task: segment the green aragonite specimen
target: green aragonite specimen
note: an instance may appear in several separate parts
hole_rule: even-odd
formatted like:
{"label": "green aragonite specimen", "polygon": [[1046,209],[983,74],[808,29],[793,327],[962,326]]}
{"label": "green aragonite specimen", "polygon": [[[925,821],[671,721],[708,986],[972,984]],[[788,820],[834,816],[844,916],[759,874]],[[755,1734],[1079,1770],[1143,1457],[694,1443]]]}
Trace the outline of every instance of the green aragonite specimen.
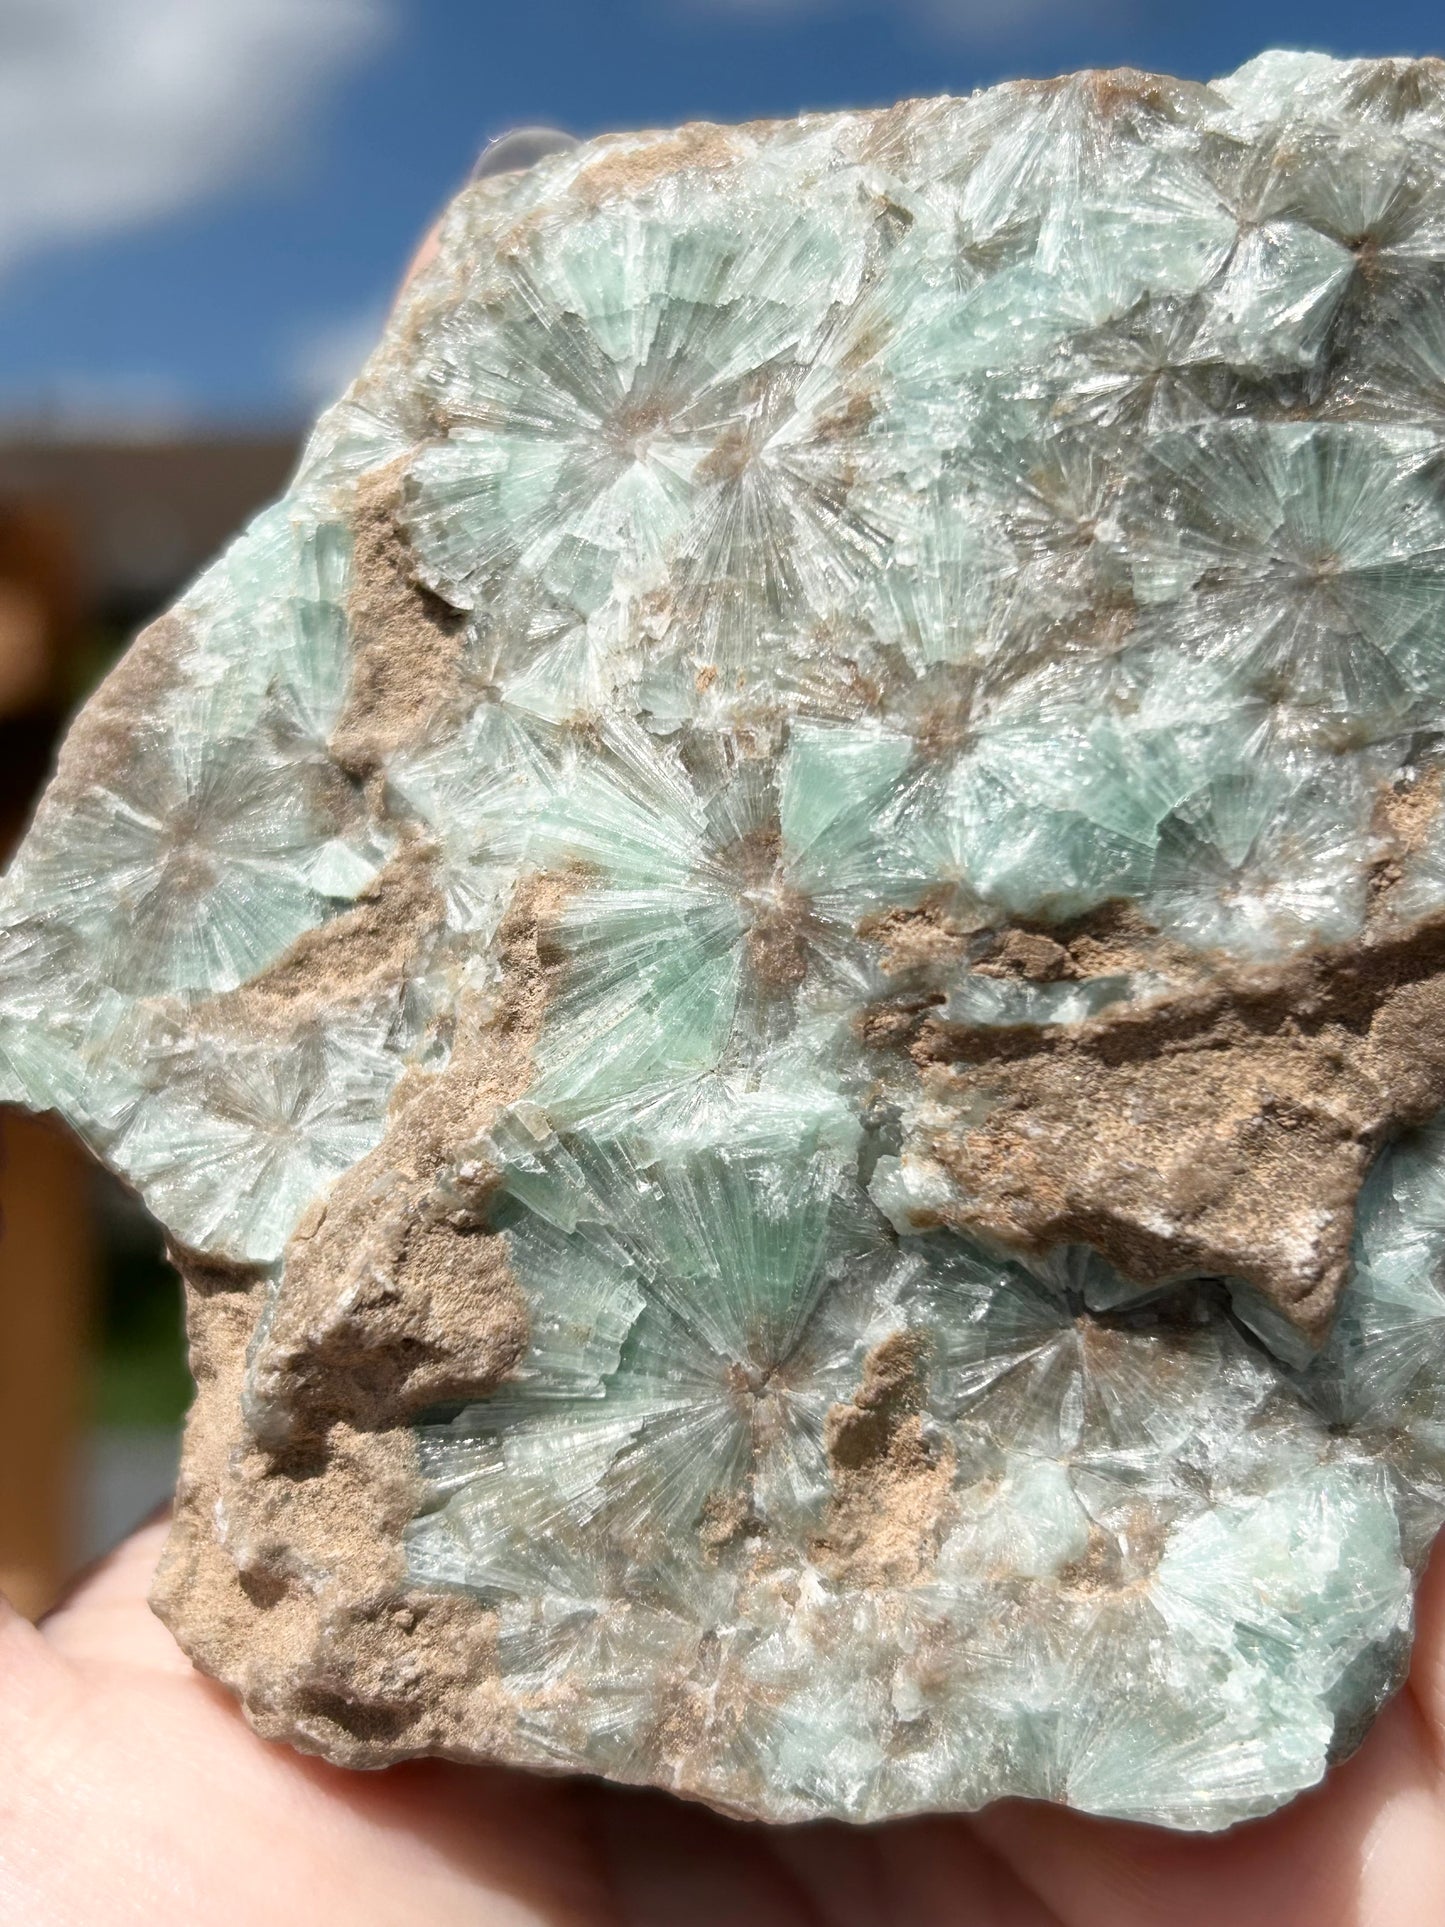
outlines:
{"label": "green aragonite specimen", "polygon": [[0,1096],[62,1113],[165,1221],[188,1286],[198,1397],[156,1608],[263,1731],[359,1765],[430,1751],[651,1782],[764,1818],[868,1818],[1024,1795],[1183,1828],[1217,1828],[1284,1803],[1358,1741],[1406,1665],[1413,1590],[1445,1501],[1445,67],[1273,53],[1208,88],[1124,72],[767,126],[607,138],[468,188],[360,382],[317,428],[294,484],[136,647],[81,715],[0,896]]}

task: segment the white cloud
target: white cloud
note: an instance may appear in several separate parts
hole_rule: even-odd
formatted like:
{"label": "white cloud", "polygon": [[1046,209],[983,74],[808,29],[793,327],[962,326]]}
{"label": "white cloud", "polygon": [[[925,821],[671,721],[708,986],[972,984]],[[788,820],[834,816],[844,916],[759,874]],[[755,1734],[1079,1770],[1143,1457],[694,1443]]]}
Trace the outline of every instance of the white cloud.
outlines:
{"label": "white cloud", "polygon": [[391,0],[0,0],[0,269],[35,247],[90,238],[164,216],[277,167],[295,154],[326,85],[375,49],[390,22]]}
{"label": "white cloud", "polygon": [[[1016,45],[1047,26],[1087,27],[1100,25],[1127,10],[1128,0],[884,0],[884,7],[941,36],[984,46]],[[684,0],[684,5],[696,13],[729,14],[742,19],[778,20],[814,17],[843,10],[844,0]]]}

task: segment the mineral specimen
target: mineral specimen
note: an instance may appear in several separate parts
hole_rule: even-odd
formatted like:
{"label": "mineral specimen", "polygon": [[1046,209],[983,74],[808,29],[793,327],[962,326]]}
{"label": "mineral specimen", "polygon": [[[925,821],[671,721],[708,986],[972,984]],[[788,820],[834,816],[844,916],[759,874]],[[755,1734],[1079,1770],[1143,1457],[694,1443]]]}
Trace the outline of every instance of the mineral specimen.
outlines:
{"label": "mineral specimen", "polygon": [[145,637],[79,717],[2,896],[0,1092],[62,1113],[165,1221],[187,1280],[198,1397],[156,1606],[200,1665],[234,1687],[260,1730],[359,1765],[431,1750],[656,1783],[769,1818],[870,1817],[1026,1794],[1181,1827],[1215,1828],[1282,1803],[1356,1742],[1403,1671],[1417,1573],[1445,1504],[1445,66],[1270,54],[1210,88],[1120,72],[774,125],[602,139],[469,186],[361,380],[318,426],[293,486]]}

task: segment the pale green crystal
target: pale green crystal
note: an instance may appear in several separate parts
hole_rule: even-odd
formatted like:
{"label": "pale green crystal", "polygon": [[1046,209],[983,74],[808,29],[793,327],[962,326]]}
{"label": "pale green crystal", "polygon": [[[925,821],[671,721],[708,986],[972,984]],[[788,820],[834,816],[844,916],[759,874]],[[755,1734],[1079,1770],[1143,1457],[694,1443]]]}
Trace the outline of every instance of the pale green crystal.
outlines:
{"label": "pale green crystal", "polygon": [[[1445,899],[1445,358],[1445,85],[1436,66],[1270,54],[1210,88],[1097,76],[745,131],[611,140],[472,187],[361,383],[320,423],[296,481],[179,605],[166,669],[78,740],[2,887],[0,1099],[62,1110],[204,1268],[254,1297],[228,1469],[201,1503],[246,1596],[323,1602],[298,1684],[227,1663],[257,1717],[339,1757],[377,1760],[432,1746],[663,1784],[768,1818],[866,1818],[1023,1795],[1186,1828],[1215,1828],[1280,1805],[1356,1740],[1402,1671],[1415,1575],[1445,1512],[1445,1121],[1378,1135],[1334,1321],[1308,1331],[1255,1280],[1189,1268],[1150,1291],[1081,1235],[1041,1246],[960,1229],[975,1175],[947,1154],[998,1100],[950,1084],[952,1069],[1118,1022],[1436,923]],[[355,1422],[342,1398],[358,1330],[395,1312],[396,1376],[465,1348],[408,1301],[402,1253],[422,1234],[506,1254],[521,1306],[514,1355]],[[301,1548],[303,1500],[255,1494],[323,1478],[348,1424],[397,1435],[422,1477],[388,1593],[341,1611],[348,1575]],[[399,1655],[377,1685],[377,1626],[402,1642],[440,1600],[474,1608],[476,1706]],[[408,615],[377,654],[368,528],[383,500]],[[533,917],[545,1005],[519,1074],[515,931]],[[316,1299],[308,1265],[349,1211],[370,1229]]]}

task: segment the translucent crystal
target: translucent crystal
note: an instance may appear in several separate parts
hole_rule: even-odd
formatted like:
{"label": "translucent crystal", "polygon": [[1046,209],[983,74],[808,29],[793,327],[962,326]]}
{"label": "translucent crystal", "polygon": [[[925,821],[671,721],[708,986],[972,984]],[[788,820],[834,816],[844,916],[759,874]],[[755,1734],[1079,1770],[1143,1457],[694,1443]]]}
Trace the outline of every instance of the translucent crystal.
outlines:
{"label": "translucent crystal", "polygon": [[188,1276],[201,1390],[159,1608],[266,1731],[366,1764],[429,1750],[648,1781],[768,1818],[875,1817],[1023,1795],[1185,1828],[1217,1828],[1280,1805],[1357,1740],[1403,1671],[1412,1588],[1445,1510],[1445,91],[1432,65],[1270,54],[1210,88],[1110,74],[774,126],[606,138],[470,186],[362,380],[317,428],[290,493],[246,529],[85,710],[0,894],[0,1100],[61,1110],[166,1222]]}

